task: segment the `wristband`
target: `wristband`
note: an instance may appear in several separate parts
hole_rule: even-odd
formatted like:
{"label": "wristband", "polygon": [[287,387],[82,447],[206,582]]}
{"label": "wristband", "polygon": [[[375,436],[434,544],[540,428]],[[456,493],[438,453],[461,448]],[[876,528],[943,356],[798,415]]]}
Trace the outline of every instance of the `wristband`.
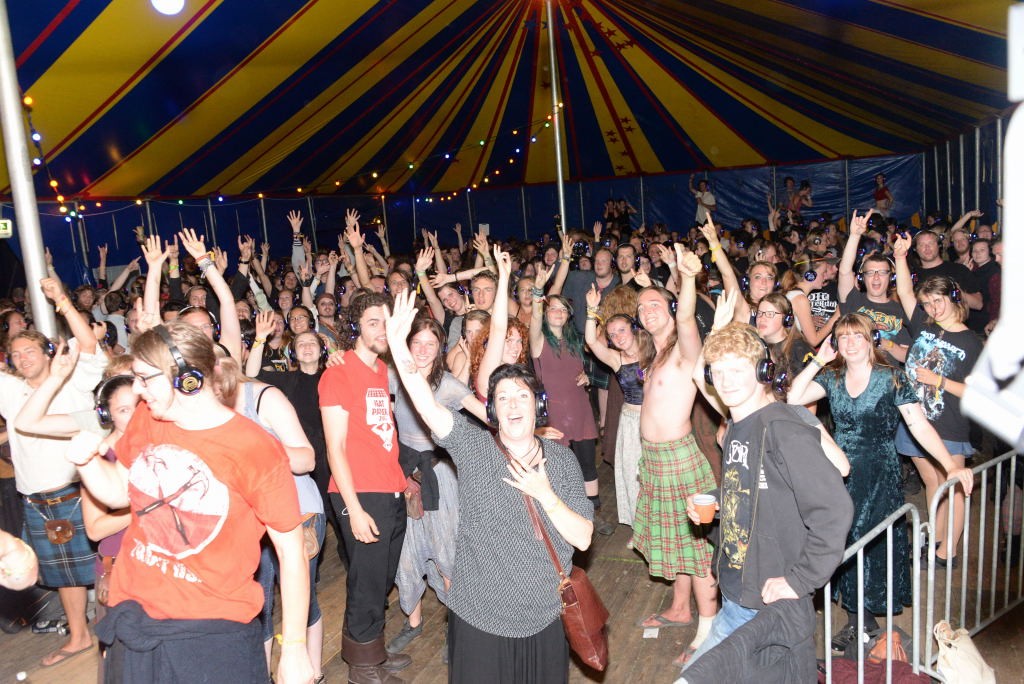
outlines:
{"label": "wristband", "polygon": [[247,260],[239,260],[239,265],[247,265],[251,263],[252,259],[251,258]]}
{"label": "wristband", "polygon": [[428,277],[426,271],[416,271],[416,275],[419,277],[424,278]]}
{"label": "wristband", "polygon": [[279,645],[293,645],[306,644],[306,638],[292,639],[284,639],[283,634],[276,634],[275,638]]}
{"label": "wristband", "polygon": [[560,507],[563,503],[561,499],[556,496],[555,501],[551,506],[547,506],[542,503],[542,507],[546,513],[550,513],[554,511]]}
{"label": "wristband", "polygon": [[561,261],[565,262],[569,262],[571,261],[571,257],[567,256],[564,256],[560,257]]}
{"label": "wristband", "polygon": [[213,261],[209,260],[205,260],[197,264],[201,272],[204,276],[208,270],[214,266]]}
{"label": "wristband", "polygon": [[268,339],[264,338],[256,337],[253,342],[253,346],[265,344],[267,340]]}
{"label": "wristband", "polygon": [[544,291],[543,288],[531,287],[531,294],[534,299],[543,299],[544,295]]}

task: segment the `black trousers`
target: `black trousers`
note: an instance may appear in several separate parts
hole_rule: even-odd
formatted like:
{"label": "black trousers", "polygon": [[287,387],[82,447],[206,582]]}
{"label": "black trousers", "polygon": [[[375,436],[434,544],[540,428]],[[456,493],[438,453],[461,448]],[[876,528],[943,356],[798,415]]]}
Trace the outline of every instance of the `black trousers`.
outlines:
{"label": "black trousers", "polygon": [[375,521],[378,531],[378,541],[368,544],[356,540],[353,534],[347,509],[340,494],[330,493],[331,503],[337,515],[346,554],[349,560],[347,575],[347,596],[344,627],[352,638],[359,642],[373,641],[383,634],[388,595],[395,581],[406,528],[406,513],[404,496],[391,493],[359,493],[358,498],[362,507]]}

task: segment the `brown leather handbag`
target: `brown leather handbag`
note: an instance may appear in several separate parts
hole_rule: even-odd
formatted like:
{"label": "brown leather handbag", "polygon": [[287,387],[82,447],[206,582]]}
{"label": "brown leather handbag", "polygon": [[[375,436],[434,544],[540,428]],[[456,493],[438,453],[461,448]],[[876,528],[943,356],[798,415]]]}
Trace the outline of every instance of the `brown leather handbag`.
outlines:
{"label": "brown leather handbag", "polygon": [[[535,536],[543,540],[559,578],[558,590],[562,607],[562,622],[571,650],[588,666],[601,672],[606,668],[608,660],[608,644],[606,626],[609,614],[600,597],[583,569],[573,565],[569,576],[565,575],[550,539],[541,521],[532,497],[524,493],[523,497],[535,530]],[[513,458],[495,434],[495,441],[507,460]]]}

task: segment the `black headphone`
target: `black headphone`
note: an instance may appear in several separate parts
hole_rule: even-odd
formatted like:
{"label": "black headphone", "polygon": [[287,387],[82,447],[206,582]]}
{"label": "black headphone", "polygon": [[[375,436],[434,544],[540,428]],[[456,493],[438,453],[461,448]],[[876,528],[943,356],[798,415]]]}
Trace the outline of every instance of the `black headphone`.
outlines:
{"label": "black headphone", "polygon": [[957,282],[953,278],[945,277],[948,284],[949,291],[948,296],[953,303],[962,303],[962,292]]}
{"label": "black headphone", "polygon": [[[45,345],[41,346],[43,350],[51,360],[56,354],[56,346],[49,339],[44,337],[45,341]],[[9,350],[10,343],[8,343],[8,351],[6,356],[6,360],[8,367],[12,372],[16,372],[16,368]],[[5,321],[4,325],[7,325]]]}
{"label": "black headphone", "polygon": [[130,375],[115,375],[101,381],[94,391],[95,403],[94,408],[101,427],[106,428],[110,428],[113,422],[109,407],[109,403],[112,395],[118,389],[125,386],[130,386],[134,381],[134,376]]}
{"label": "black headphone", "polygon": [[175,364],[175,374],[172,380],[174,388],[184,395],[191,396],[197,394],[202,388],[205,380],[204,375],[200,370],[187,363],[180,351],[174,343],[166,327],[161,324],[153,328],[161,338],[167,347]]}
{"label": "black headphone", "polygon": [[178,318],[191,313],[200,312],[205,313],[208,317],[213,330],[213,340],[219,343],[221,330],[219,322],[211,311],[204,307],[190,305],[181,309],[178,313]]}
{"label": "black headphone", "polygon": [[[535,426],[539,427],[543,426],[547,423],[548,413],[548,405],[547,392],[541,391],[535,395]],[[489,397],[486,406],[486,413],[489,425],[497,427],[498,423],[493,397]]]}
{"label": "black headphone", "polygon": [[[329,350],[323,338],[319,334],[311,330],[299,334],[313,334],[318,340],[320,348],[320,352],[318,361],[318,365],[322,367],[326,364],[329,354]],[[298,336],[296,335],[285,348],[285,356],[292,364],[297,366],[299,362],[294,351],[294,344]]]}
{"label": "black headphone", "polygon": [[783,314],[782,324],[784,328],[788,329],[793,327],[795,321],[794,316],[792,312]]}
{"label": "black headphone", "polygon": [[[772,361],[768,344],[759,336],[753,333],[753,337],[763,346],[764,356],[755,365],[755,376],[758,382],[762,384],[772,383],[775,378],[775,373],[776,367],[774,362]],[[713,387],[714,385],[712,372],[710,363],[706,363],[704,369],[704,376],[705,382],[708,387]]]}

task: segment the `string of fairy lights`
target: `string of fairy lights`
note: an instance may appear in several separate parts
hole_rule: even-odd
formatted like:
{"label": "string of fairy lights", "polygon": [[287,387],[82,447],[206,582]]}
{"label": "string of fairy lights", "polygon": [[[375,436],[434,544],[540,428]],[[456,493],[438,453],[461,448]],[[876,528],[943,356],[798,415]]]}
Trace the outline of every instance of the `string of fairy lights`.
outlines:
{"label": "string of fairy lights", "polygon": [[[299,186],[294,189],[274,189],[240,195],[235,198],[243,201],[268,197],[279,198],[314,195],[327,195],[332,188],[340,188],[345,181],[376,181],[384,176],[403,171],[415,171],[432,167],[434,163],[457,163],[459,154],[468,150],[496,143],[507,135],[512,138],[506,160],[483,172],[478,179],[461,188],[448,191],[424,193],[402,193],[415,195],[417,202],[447,202],[455,200],[461,192],[469,193],[489,184],[502,175],[502,170],[515,165],[526,152],[529,146],[538,143],[538,136],[551,127],[554,116],[564,105],[560,102],[557,108],[543,118],[498,132],[487,138],[481,138],[475,143],[468,143],[457,149],[433,153],[420,160],[403,161],[386,168],[375,168],[350,177],[311,187]],[[34,99],[26,93],[22,100],[30,137],[36,152],[31,161],[36,173],[43,173],[54,194],[58,212],[69,222],[84,217],[86,210],[95,215],[82,198],[66,197],[52,173],[42,144],[43,136],[36,128],[32,118]],[[190,200],[225,202],[225,195],[219,192],[206,197],[192,196],[175,200],[178,205],[184,205]],[[388,192],[387,188],[378,188],[373,195],[383,199]],[[103,207],[102,201],[89,200],[96,210]],[[149,198],[136,198],[135,204],[141,206]]]}

